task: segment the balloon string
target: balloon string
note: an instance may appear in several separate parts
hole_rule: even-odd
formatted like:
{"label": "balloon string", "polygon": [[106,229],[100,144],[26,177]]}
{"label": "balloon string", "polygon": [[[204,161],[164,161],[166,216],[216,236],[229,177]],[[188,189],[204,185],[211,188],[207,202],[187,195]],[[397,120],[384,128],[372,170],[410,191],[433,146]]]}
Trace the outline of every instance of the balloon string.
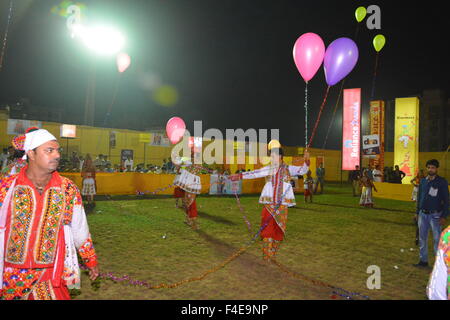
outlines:
{"label": "balloon string", "polygon": [[377,74],[378,62],[379,56],[379,52],[377,52],[376,55],[375,60],[375,64],[373,77],[372,84],[371,96],[371,100],[374,100],[375,91],[375,87]]}
{"label": "balloon string", "polygon": [[345,79],[341,82],[341,86],[339,92],[338,98],[337,98],[333,113],[331,121],[326,134],[324,142],[322,148],[324,149],[326,145],[328,139],[329,133],[334,122],[335,116],[340,99],[343,89],[345,83]]}
{"label": "balloon string", "polygon": [[357,23],[357,24],[354,37],[354,41],[356,42],[358,35],[359,31],[359,27],[360,23]]}
{"label": "balloon string", "polygon": [[309,146],[308,145],[308,82],[306,82],[305,91],[305,106],[304,104],[305,112],[305,147]]}
{"label": "balloon string", "polygon": [[13,7],[13,0],[11,0],[10,3],[8,16],[7,23],[3,39],[2,49],[0,57],[0,72],[2,69],[4,56],[5,54],[7,42],[9,27],[11,22]]}
{"label": "balloon string", "polygon": [[330,86],[328,86],[325,94],[324,99],[320,108],[318,116],[313,129],[309,142],[306,148],[308,150],[312,142],[320,120],[323,109],[325,105],[326,101],[330,88]]}

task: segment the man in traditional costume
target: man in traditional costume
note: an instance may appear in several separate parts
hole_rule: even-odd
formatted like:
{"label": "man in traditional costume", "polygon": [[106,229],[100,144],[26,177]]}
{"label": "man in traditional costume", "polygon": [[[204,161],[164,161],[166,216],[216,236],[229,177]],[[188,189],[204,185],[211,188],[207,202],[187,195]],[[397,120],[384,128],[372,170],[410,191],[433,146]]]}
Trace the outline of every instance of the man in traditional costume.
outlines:
{"label": "man in traditional costume", "polygon": [[89,270],[91,280],[97,278],[99,274],[96,255],[90,235],[79,191],[72,181],[59,175],[56,170],[60,160],[59,145],[56,138],[46,130],[40,129],[26,134],[24,145],[25,157],[29,163],[19,173],[0,180],[0,299],[24,299],[45,300],[70,299],[69,289],[80,287],[80,269],[78,263],[77,250]]}
{"label": "man in traditional costume", "polygon": [[179,199],[183,199],[185,195],[185,191],[178,186],[177,187],[177,183],[180,178],[181,174],[181,170],[185,167],[182,165],[183,161],[182,157],[181,159],[177,159],[175,166],[175,173],[176,175],[173,183],[175,186],[174,190],[175,206],[176,208],[180,208],[179,204]]}
{"label": "man in traditional costume", "polygon": [[312,203],[313,193],[313,185],[314,181],[311,175],[311,171],[309,170],[308,170],[306,178],[304,180],[304,193],[305,203],[307,203],[309,197],[310,203]]}
{"label": "man in traditional costume", "polygon": [[372,190],[375,190],[377,193],[377,190],[371,179],[370,180],[368,173],[368,169],[364,170],[362,178],[360,179],[360,183],[362,187],[362,190],[360,200],[360,204],[361,206],[373,208],[373,204]]}
{"label": "man in traditional costume", "polygon": [[178,179],[173,184],[178,187],[184,191],[183,204],[185,211],[186,215],[186,219],[185,223],[192,227],[192,229],[196,230],[199,228],[198,223],[198,215],[196,203],[196,196],[201,193],[201,180],[199,175],[203,168],[200,166],[194,164],[194,154],[192,151],[191,159],[184,162],[185,167],[181,169],[181,173]]}
{"label": "man in traditional costume", "polygon": [[297,176],[306,174],[309,169],[309,155],[305,153],[305,164],[302,166],[285,165],[283,161],[283,152],[281,147],[270,149],[271,161],[271,165],[262,168],[257,170],[246,172],[231,176],[231,180],[246,179],[253,179],[265,177],[266,183],[260,196],[259,203],[263,204],[260,235],[263,245],[263,259],[267,261],[274,258],[278,251],[285,234],[288,215],[288,207],[295,206],[295,196],[290,182],[291,176]]}
{"label": "man in traditional costume", "polygon": [[427,295],[430,300],[450,300],[450,225],[442,233],[440,239],[433,269],[427,287]]}
{"label": "man in traditional costume", "polygon": [[24,148],[25,135],[23,134],[17,136],[12,139],[11,143],[14,150],[11,161],[4,167],[1,173],[2,177],[7,177],[14,174],[19,173],[22,168],[26,166],[26,161],[22,158],[24,154],[23,148]]}

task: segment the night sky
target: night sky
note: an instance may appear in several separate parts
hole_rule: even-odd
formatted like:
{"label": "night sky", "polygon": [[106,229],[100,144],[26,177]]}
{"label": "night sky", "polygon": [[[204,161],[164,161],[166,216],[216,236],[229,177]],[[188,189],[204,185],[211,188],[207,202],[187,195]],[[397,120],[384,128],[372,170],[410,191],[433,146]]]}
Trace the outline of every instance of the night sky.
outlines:
{"label": "night sky", "polygon": [[[424,89],[439,88],[449,92],[447,52],[449,20],[442,8],[427,6],[428,2],[378,1],[329,1],[235,0],[231,1],[167,0],[97,0],[85,2],[89,21],[105,21],[122,30],[127,36],[126,52],[132,57],[132,65],[120,78],[110,121],[117,128],[143,129],[158,126],[163,128],[170,117],[179,116],[185,120],[188,129],[193,130],[193,120],[203,120],[203,129],[279,128],[283,145],[304,145],[304,82],[296,68],[292,56],[293,45],[299,36],[307,32],[314,32],[321,36],[326,46],[339,37],[354,38],[357,24],[353,13],[358,6],[380,5],[381,11],[381,30],[367,30],[366,21],[361,22],[356,41],[359,48],[359,60],[357,66],[346,79],[345,88],[362,87],[364,108],[367,109],[372,84],[375,56],[372,40],[377,33],[384,34],[388,42],[380,54],[375,98],[387,100],[421,94]],[[96,72],[96,124],[101,125],[113,98],[118,77],[114,57],[97,59],[69,35],[64,18],[50,13],[50,9],[61,1],[39,0],[14,0],[14,8],[3,66],[0,76],[0,104],[13,102],[22,97],[28,98],[33,105],[51,108],[62,108],[65,112],[64,122],[72,123],[76,116],[83,118],[89,67],[95,65]],[[178,89],[179,101],[174,107],[162,107],[152,100],[148,91],[142,85],[141,79],[155,74],[164,82]],[[327,86],[322,67],[309,84],[310,131],[315,120]],[[331,88],[313,147],[322,147],[340,88],[340,82]],[[340,122],[342,103],[327,145],[328,148],[339,149],[341,135]],[[3,40],[8,14],[9,0],[0,0],[0,35]],[[130,127],[129,118],[139,119],[143,125],[139,128]]]}

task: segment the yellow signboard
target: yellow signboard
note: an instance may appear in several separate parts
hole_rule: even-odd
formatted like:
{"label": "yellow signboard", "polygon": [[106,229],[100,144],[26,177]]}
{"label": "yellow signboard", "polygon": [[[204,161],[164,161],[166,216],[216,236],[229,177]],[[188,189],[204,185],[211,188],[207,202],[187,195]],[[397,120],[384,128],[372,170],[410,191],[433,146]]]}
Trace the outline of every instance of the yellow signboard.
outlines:
{"label": "yellow signboard", "polygon": [[380,165],[382,171],[384,167],[384,155],[385,137],[384,133],[385,129],[385,103],[381,99],[376,101],[370,101],[370,135],[379,135],[379,147],[380,153],[376,157],[373,162],[374,165]]}
{"label": "yellow signboard", "polygon": [[151,134],[149,133],[140,133],[139,136],[139,142],[142,143],[150,143],[151,141]]}
{"label": "yellow signboard", "polygon": [[395,122],[394,157],[394,165],[398,165],[401,171],[403,171],[406,175],[402,182],[404,184],[409,184],[412,178],[417,172],[419,168],[419,100],[416,96],[411,98],[397,98],[395,101]]}

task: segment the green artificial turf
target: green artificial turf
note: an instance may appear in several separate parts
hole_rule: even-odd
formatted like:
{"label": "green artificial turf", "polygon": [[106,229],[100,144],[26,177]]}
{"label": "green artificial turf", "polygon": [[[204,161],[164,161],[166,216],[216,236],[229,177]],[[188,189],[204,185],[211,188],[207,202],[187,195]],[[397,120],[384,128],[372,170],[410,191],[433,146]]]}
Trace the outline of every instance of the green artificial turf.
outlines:
{"label": "green artificial turf", "polygon": [[[127,281],[117,282],[103,278],[92,284],[83,271],[81,292],[74,292],[74,299],[245,299],[253,300],[270,299],[341,299],[326,284],[368,296],[372,299],[426,299],[425,290],[431,269],[417,269],[411,265],[418,261],[418,249],[415,245],[415,227],[413,220],[414,203],[382,199],[375,199],[375,209],[359,208],[359,198],[352,196],[350,187],[346,185],[326,185],[325,194],[314,196],[312,204],[305,204],[302,195],[297,195],[297,206],[289,209],[286,237],[277,256],[277,261],[284,266],[283,270],[277,265],[262,261],[260,241],[251,242],[252,235],[259,231],[261,206],[258,202],[258,195],[240,197],[241,210],[234,197],[218,196],[201,196],[197,198],[200,229],[196,232],[184,224],[184,211],[175,208],[175,201],[171,198],[112,197],[110,201],[97,201],[95,209],[88,215],[89,226],[97,252],[101,273],[111,272],[118,277],[128,276],[134,280],[144,281],[152,285],[175,283],[207,274],[202,280],[191,281],[174,288],[150,289],[131,284]],[[366,269],[373,264],[381,269],[381,289],[368,290],[366,282],[369,276]],[[237,252],[241,248],[248,248],[245,252],[215,272],[207,273]],[[251,225],[251,235],[244,218],[244,214]],[[434,262],[430,241],[430,265]]]}

